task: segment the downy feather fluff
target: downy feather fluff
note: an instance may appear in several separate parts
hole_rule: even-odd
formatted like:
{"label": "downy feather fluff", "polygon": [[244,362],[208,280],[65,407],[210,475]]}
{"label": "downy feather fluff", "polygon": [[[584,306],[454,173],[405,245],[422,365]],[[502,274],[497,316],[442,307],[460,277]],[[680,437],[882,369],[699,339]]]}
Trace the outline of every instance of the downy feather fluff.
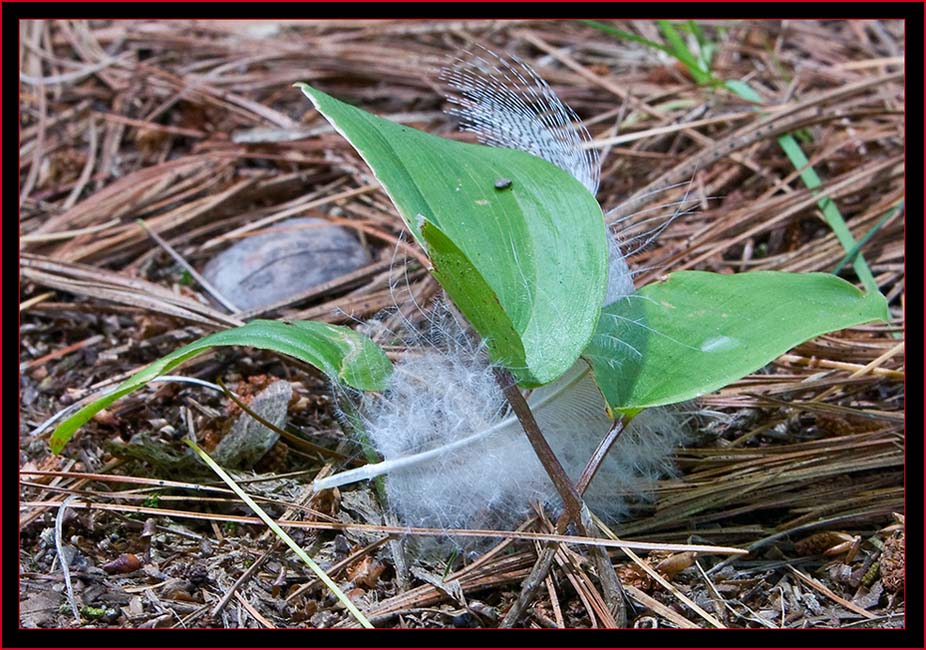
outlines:
{"label": "downy feather fluff", "polygon": [[[396,364],[393,383],[384,395],[365,394],[360,405],[364,432],[385,460],[381,463],[368,465],[316,482],[316,488],[363,479],[386,473],[387,500],[403,525],[445,528],[510,528],[529,514],[531,500],[559,509],[559,498],[515,417],[510,413],[484,350],[455,320],[443,318],[439,328],[440,345],[418,354],[409,354]],[[613,521],[625,515],[629,502],[642,497],[656,479],[670,468],[667,457],[681,437],[677,419],[664,410],[647,410],[637,416],[615,444],[585,495],[587,504],[599,515]],[[572,479],[577,480],[594,450],[613,424],[605,412],[605,404],[586,364],[580,361],[559,380],[533,391],[527,399],[544,435]]]}
{"label": "downy feather fluff", "polygon": [[[365,434],[384,460],[315,481],[316,491],[386,474],[387,502],[404,525],[446,528],[510,528],[529,514],[532,500],[559,508],[559,497],[516,419],[508,409],[483,345],[445,305],[431,321],[433,331],[415,334],[421,352],[406,355],[396,365],[391,385],[383,395],[364,395],[358,409]],[[525,63],[486,52],[459,61],[440,75],[455,90],[450,113],[463,119],[461,128],[476,133],[485,144],[520,149],[543,158],[571,173],[593,193],[597,190],[600,171],[597,153],[584,145],[592,139],[571,111]],[[629,502],[645,497],[654,480],[671,469],[670,453],[683,437],[680,420],[664,409],[649,409],[635,417],[609,453],[586,494],[586,502],[598,515],[614,521],[625,515]],[[587,364],[580,359],[563,377],[532,392],[527,399],[545,437],[573,481],[577,480],[597,446],[613,424]],[[605,306],[634,292],[632,274],[616,241],[610,241],[609,278]]]}

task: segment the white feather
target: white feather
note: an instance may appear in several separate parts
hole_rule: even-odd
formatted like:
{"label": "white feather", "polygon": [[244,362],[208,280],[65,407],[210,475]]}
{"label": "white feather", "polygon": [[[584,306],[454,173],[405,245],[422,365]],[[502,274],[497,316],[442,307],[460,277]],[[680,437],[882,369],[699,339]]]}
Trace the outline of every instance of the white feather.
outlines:
{"label": "white feather", "polygon": [[[316,481],[315,489],[323,489],[386,474],[387,497],[399,520],[407,525],[448,528],[506,528],[517,524],[529,511],[531,500],[559,509],[560,500],[515,417],[508,412],[491,365],[486,360],[482,346],[475,345],[453,320],[448,319],[441,332],[443,350],[435,346],[419,354],[410,354],[397,363],[390,388],[382,395],[366,395],[361,405],[364,431],[385,460]],[[528,400],[539,426],[572,480],[577,480],[597,446],[613,424],[605,410],[606,406],[587,365],[581,360],[559,380],[532,392]],[[666,456],[682,437],[681,428],[675,418],[656,412],[645,412],[636,418],[618,440],[586,494],[586,500],[597,514],[612,520],[625,514],[628,500],[639,499],[666,468]]]}

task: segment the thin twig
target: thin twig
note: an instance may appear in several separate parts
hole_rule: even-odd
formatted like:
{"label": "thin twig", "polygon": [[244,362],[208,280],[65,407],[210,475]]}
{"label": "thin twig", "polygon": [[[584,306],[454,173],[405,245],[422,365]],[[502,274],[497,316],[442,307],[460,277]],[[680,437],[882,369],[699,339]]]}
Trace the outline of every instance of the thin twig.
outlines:
{"label": "thin twig", "polygon": [[286,543],[296,554],[325,584],[361,625],[366,628],[372,628],[373,626],[356,606],[341,590],[315,561],[311,559],[299,545],[262,509],[257,504],[250,496],[241,489],[233,479],[192,440],[187,439],[183,440],[224,482],[257,514],[259,519],[272,529],[276,535]]}
{"label": "thin twig", "polygon": [[817,580],[805,574],[793,567],[789,567],[792,573],[800,580],[831,600],[850,611],[869,619],[877,618],[876,615],[839,596]]}
{"label": "thin twig", "polygon": [[[328,530],[439,537],[456,536],[470,538],[518,539],[528,541],[542,541],[620,549],[635,549],[645,551],[687,551],[709,554],[726,554],[740,556],[748,554],[746,550],[728,546],[698,544],[658,543],[630,540],[555,534],[517,530],[513,531],[492,529],[453,529],[344,523],[327,521],[280,520],[275,523],[284,528],[315,530]],[[94,503],[87,501],[78,501],[69,506],[73,509],[79,508],[161,516],[172,516],[205,521],[226,522],[250,525],[259,525],[263,519],[255,516],[211,513],[121,504]],[[61,503],[57,501],[23,501],[21,507],[57,507]]]}
{"label": "thin twig", "polygon": [[232,598],[237,594],[240,587],[244,584],[263,566],[264,562],[275,554],[279,548],[281,543],[281,539],[275,539],[271,547],[267,550],[244,571],[222,598],[212,611],[210,615],[214,618],[220,615]]}
{"label": "thin twig", "polygon": [[[559,543],[549,543],[544,547],[527,578],[523,581],[521,591],[518,598],[506,614],[499,627],[512,627],[516,624],[533,600],[539,588],[549,574]],[[607,453],[624,430],[624,420],[617,420],[596,449],[583,471],[576,485],[576,491],[583,495],[590,484]],[[568,514],[564,514],[557,520],[554,530],[558,534],[565,532],[569,522]],[[613,615],[616,621],[626,623],[622,619],[623,612],[614,611]],[[613,573],[613,567],[610,572],[606,570],[600,571],[601,576]],[[622,586],[618,583],[617,588],[622,590]]]}
{"label": "thin twig", "polygon": [[300,447],[305,451],[312,452],[347,462],[349,464],[360,462],[336,451],[314,443],[304,438],[279,427],[257,413],[247,405],[236,395],[225,386],[221,379],[217,379],[218,388],[246,414],[265,427],[276,433],[296,447]]}
{"label": "thin twig", "polygon": [[629,557],[653,579],[672,593],[686,605],[696,612],[706,621],[713,626],[717,628],[724,628],[723,624],[689,598],[683,594],[656,571],[651,566],[629,549],[625,551]]}
{"label": "thin twig", "polygon": [[62,210],[67,210],[73,207],[91,177],[96,160],[98,141],[98,133],[95,119],[90,119],[88,129],[88,150],[86,162],[78,180],[75,184],[70,193],[61,206]]}
{"label": "thin twig", "polygon": [[276,627],[268,620],[239,592],[235,592],[235,597],[250,615],[262,625],[269,629],[275,629]]}

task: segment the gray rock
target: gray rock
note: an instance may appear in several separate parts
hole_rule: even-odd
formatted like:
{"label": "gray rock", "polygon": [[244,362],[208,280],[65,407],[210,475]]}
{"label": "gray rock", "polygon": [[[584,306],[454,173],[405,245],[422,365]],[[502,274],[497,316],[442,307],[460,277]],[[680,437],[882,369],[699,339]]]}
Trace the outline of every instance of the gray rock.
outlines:
{"label": "gray rock", "polygon": [[245,238],[220,253],[208,262],[203,271],[205,278],[226,298],[241,310],[248,310],[272,304],[367,265],[370,260],[369,253],[353,235],[349,229],[328,224],[324,219],[306,217],[290,219],[273,225],[274,230],[295,226],[314,225],[284,232],[268,233]]}
{"label": "gray rock", "polygon": [[[242,413],[235,422],[230,430],[214,449],[213,458],[222,466],[240,469],[250,469],[262,458],[279,439],[279,433],[265,426],[246,413]],[[292,387],[288,381],[280,380],[272,384],[256,395],[249,405],[250,409],[275,426],[281,429],[285,422],[289,403],[292,396]]]}

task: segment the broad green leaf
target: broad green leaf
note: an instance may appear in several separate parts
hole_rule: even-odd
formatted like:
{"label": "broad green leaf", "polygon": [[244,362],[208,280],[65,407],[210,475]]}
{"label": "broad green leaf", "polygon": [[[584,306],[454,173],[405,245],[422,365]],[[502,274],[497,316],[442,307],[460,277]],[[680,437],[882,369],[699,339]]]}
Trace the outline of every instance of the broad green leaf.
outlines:
{"label": "broad green leaf", "polygon": [[215,333],[180,348],[143,369],[122,383],[114,390],[86,406],[60,424],[52,434],[50,445],[53,453],[59,453],[78,428],[111,403],[188,360],[214,347],[233,346],[248,346],[282,353],[312,365],[333,378],[360,390],[380,391],[385,389],[392,369],[391,364],[383,351],[369,338],[345,327],[310,321],[285,322],[265,320],[255,320],[243,326]]}
{"label": "broad green leaf", "polygon": [[693,271],[671,273],[666,280],[643,287],[634,294],[603,308],[596,334],[583,355],[591,364],[598,384],[612,411],[626,412],[684,401],[720,388],[760,368],[798,344],[827,332],[889,317],[886,299],[879,294],[866,294],[844,280],[823,272],[804,274],[764,271],[728,275]]}
{"label": "broad green leaf", "polygon": [[481,277],[475,270],[470,261],[439,228],[430,222],[425,222],[422,227],[422,234],[427,244],[434,267],[434,275],[450,294],[455,296],[455,302],[461,311],[470,315],[470,322],[477,331],[493,331],[495,348],[514,351],[516,358],[522,358],[526,355],[517,332],[513,328],[503,312],[494,307],[492,303],[495,298],[492,289],[483,282]]}
{"label": "broad green leaf", "polygon": [[570,368],[589,341],[595,327],[606,286],[606,236],[601,210],[593,195],[571,175],[543,159],[521,151],[457,142],[405,127],[354,108],[304,84],[297,84],[320,112],[352,144],[374,172],[415,238],[425,247],[434,265],[435,277],[484,339],[494,359],[510,368],[521,385],[534,386],[550,382]]}

